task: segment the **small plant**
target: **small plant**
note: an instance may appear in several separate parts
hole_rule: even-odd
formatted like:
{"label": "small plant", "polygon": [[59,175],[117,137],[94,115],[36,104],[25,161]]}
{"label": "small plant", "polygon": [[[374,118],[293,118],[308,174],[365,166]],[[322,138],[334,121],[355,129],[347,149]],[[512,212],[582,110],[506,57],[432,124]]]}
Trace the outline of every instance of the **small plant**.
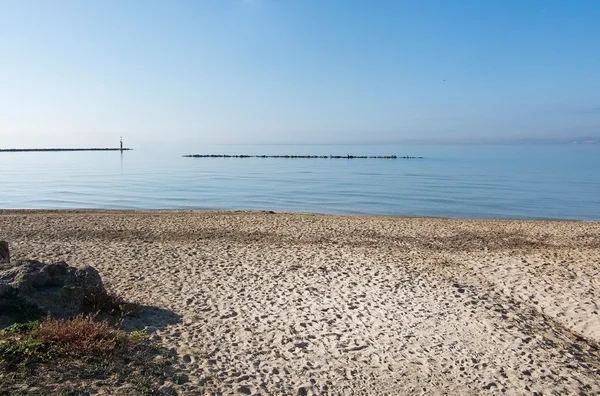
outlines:
{"label": "small plant", "polygon": [[4,364],[8,369],[19,367],[23,368],[32,363],[47,361],[58,355],[59,351],[50,344],[44,343],[39,337],[39,322],[32,322],[24,324],[16,323],[0,331],[0,364]]}
{"label": "small plant", "polygon": [[130,342],[133,344],[138,344],[144,341],[148,338],[148,335],[143,331],[132,331],[129,335]]}
{"label": "small plant", "polygon": [[185,384],[188,380],[187,376],[183,374],[174,374],[171,379],[174,384],[181,385]]}
{"label": "small plant", "polygon": [[0,338],[5,335],[12,334],[27,333],[27,334],[35,332],[39,329],[39,322],[33,321],[34,322],[20,323],[15,323],[9,326],[4,329],[0,330]]}

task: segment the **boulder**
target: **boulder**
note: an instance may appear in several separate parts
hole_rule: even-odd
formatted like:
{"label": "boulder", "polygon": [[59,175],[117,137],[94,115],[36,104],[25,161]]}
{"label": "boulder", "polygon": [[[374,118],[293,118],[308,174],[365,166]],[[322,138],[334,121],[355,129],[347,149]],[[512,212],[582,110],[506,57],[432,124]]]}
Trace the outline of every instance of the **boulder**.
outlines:
{"label": "boulder", "polygon": [[0,263],[10,263],[10,253],[9,249],[8,242],[1,240],[0,241]]}
{"label": "boulder", "polygon": [[55,317],[69,317],[81,313],[85,303],[87,295],[92,292],[105,291],[101,278],[97,270],[90,266],[79,268],[71,266],[64,262],[46,264],[35,260],[23,260],[8,266],[0,266],[0,294],[4,294],[8,290],[13,290],[23,299]]}

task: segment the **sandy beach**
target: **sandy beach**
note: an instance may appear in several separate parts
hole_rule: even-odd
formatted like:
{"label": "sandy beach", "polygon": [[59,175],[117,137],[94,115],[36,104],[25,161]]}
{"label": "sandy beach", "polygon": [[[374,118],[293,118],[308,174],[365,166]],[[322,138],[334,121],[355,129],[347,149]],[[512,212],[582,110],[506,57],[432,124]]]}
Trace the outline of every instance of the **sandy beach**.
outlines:
{"label": "sandy beach", "polygon": [[600,223],[559,221],[499,221],[374,217],[358,217],[252,212],[152,211],[0,211],[0,238],[10,242],[12,259],[62,260],[76,266],[93,265],[116,293],[148,307],[140,318],[128,319],[124,326],[147,329],[154,339],[177,351],[180,369],[187,374],[188,382],[176,388],[183,394],[340,395],[461,394],[554,395],[558,394],[600,394]]}

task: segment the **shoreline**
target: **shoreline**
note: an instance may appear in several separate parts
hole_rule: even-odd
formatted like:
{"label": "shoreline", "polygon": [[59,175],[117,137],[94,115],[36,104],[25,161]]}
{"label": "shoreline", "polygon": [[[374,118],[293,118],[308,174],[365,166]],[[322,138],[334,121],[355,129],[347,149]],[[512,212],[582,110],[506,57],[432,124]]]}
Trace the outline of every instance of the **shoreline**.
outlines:
{"label": "shoreline", "polygon": [[275,394],[333,394],[388,395],[424,393],[467,394],[555,392],[561,394],[600,393],[600,318],[597,302],[600,298],[600,222],[563,221],[481,220],[275,213],[248,211],[213,211],[1,210],[0,215],[0,238],[9,241],[13,260],[32,258],[46,262],[64,261],[75,266],[93,265],[114,291],[128,300],[175,314],[180,320],[162,327],[157,313],[123,321],[126,328],[146,329],[152,338],[177,352],[179,369],[187,374],[186,383],[177,385],[180,394],[248,393]]}
{"label": "shoreline", "polygon": [[356,218],[406,219],[420,219],[466,221],[483,222],[563,222],[586,223],[600,223],[600,219],[595,220],[585,219],[535,217],[527,218],[499,217],[455,217],[437,216],[380,214],[358,213],[336,213],[314,212],[292,212],[263,209],[168,209],[161,208],[157,209],[146,208],[138,209],[72,208],[40,209],[34,209],[22,208],[14,209],[10,208],[8,209],[0,209],[0,214],[21,213],[70,213],[74,214],[79,213],[137,213],[141,214],[146,213],[202,213],[225,214],[247,213],[250,214],[271,214],[295,216],[297,215],[312,216],[320,216]]}

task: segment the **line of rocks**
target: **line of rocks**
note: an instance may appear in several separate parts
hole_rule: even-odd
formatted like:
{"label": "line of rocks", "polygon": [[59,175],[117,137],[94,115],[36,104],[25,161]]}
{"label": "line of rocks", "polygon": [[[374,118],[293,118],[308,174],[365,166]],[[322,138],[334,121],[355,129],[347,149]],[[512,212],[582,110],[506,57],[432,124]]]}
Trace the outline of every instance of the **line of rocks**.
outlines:
{"label": "line of rocks", "polygon": [[346,155],[342,156],[338,155],[233,155],[211,154],[192,154],[188,155],[183,155],[183,157],[192,158],[272,158],[295,159],[399,159],[421,159],[424,157],[412,156],[401,156],[399,157],[395,155],[383,156],[368,156]]}

